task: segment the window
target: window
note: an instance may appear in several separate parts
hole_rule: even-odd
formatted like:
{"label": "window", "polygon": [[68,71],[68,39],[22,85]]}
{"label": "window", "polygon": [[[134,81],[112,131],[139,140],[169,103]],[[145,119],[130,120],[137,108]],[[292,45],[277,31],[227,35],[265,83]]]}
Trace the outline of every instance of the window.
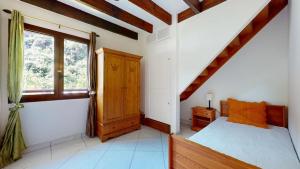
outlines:
{"label": "window", "polygon": [[64,88],[65,92],[75,90],[86,90],[87,88],[87,66],[88,60],[87,62],[88,49],[88,45],[86,44],[64,39]]}
{"label": "window", "polygon": [[22,102],[33,101],[55,100],[66,99],[83,98],[88,97],[88,46],[89,40],[66,34],[42,28],[27,24],[25,24],[24,41],[24,72],[23,95]]}
{"label": "window", "polygon": [[49,36],[29,31],[25,31],[24,34],[25,35],[24,40],[24,91],[29,93],[37,91],[42,92],[54,92],[54,37]]}

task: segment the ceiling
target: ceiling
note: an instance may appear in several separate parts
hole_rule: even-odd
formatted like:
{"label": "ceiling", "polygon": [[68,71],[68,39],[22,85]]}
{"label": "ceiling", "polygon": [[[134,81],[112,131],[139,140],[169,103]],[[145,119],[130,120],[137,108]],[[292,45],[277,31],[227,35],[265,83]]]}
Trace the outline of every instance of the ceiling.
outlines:
{"label": "ceiling", "polygon": [[[154,31],[162,28],[168,25],[157,18],[140,8],[136,6],[127,0],[105,0],[108,2],[134,15],[154,25],[153,26]],[[59,1],[86,12],[99,17],[106,20],[116,24],[134,31],[139,33],[144,32],[144,31],[140,29],[108,15],[104,13],[98,11],[84,4],[78,0],[57,0]],[[189,7],[184,3],[184,1],[182,0],[153,0],[155,3],[167,11],[174,16],[186,9]]]}

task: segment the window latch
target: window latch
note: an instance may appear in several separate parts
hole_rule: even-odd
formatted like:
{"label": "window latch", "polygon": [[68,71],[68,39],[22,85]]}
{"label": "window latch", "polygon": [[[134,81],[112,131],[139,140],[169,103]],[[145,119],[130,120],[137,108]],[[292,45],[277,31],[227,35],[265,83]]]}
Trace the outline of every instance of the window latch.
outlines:
{"label": "window latch", "polygon": [[57,72],[59,75],[58,76],[60,79],[63,78],[62,70],[58,70]]}

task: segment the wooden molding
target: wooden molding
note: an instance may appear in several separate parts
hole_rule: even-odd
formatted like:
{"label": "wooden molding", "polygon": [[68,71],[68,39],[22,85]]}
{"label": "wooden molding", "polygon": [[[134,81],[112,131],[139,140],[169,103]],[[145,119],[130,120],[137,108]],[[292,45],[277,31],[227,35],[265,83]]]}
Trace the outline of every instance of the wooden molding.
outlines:
{"label": "wooden molding", "polygon": [[202,11],[202,7],[201,4],[199,0],[184,0],[185,3],[189,6],[192,11],[196,14],[200,13]]}
{"label": "wooden molding", "polygon": [[195,14],[191,8],[189,8],[185,10],[178,14],[178,23],[179,23],[195,15]]}
{"label": "wooden molding", "polygon": [[146,11],[159,19],[169,25],[173,24],[172,23],[172,15],[162,8],[155,3],[151,0],[128,0],[132,3]]}
{"label": "wooden molding", "polygon": [[41,8],[60,14],[69,17],[83,22],[112,32],[137,40],[138,38],[138,33],[110,22],[80,10],[65,4],[56,0],[20,0],[22,1]]}
{"label": "wooden molding", "polygon": [[165,123],[160,122],[156,120],[149,118],[145,118],[145,114],[141,113],[141,124],[142,124],[155,129],[165,133],[168,134],[170,134],[171,130],[170,129],[170,125]]}
{"label": "wooden molding", "polygon": [[[198,4],[199,3],[195,2],[197,0],[183,0],[191,7],[187,9],[178,14],[178,23],[195,15],[213,7],[223,2],[225,2],[225,0],[206,0],[202,1]],[[200,12],[197,12],[198,11]]]}
{"label": "wooden molding", "polygon": [[153,32],[153,25],[139,18],[112,4],[103,0],[79,0],[82,2],[92,7],[97,10],[115,18],[125,22],[139,28],[148,32],[151,33]]}
{"label": "wooden molding", "polygon": [[144,124],[145,118],[145,114],[141,112],[140,113],[140,118],[141,124]]}

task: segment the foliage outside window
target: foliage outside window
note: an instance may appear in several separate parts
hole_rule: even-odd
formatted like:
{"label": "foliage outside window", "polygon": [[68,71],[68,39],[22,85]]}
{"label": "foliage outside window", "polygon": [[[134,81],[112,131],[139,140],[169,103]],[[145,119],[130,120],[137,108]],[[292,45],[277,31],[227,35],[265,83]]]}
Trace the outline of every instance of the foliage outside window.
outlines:
{"label": "foliage outside window", "polygon": [[23,83],[24,95],[21,101],[36,101],[53,100],[66,99],[83,98],[88,97],[87,89],[88,87],[88,46],[89,40],[70,35],[50,30],[27,24],[25,24],[24,41],[24,85]]}
{"label": "foliage outside window", "polygon": [[25,31],[24,34],[24,70],[24,90],[29,92],[30,91],[54,91],[54,38],[50,36],[40,34],[35,32]]}
{"label": "foliage outside window", "polygon": [[88,60],[87,62],[88,49],[88,45],[86,44],[81,43],[69,40],[64,40],[64,87],[65,91],[72,90],[82,90],[87,89],[87,80],[88,82],[87,75],[87,66]]}

